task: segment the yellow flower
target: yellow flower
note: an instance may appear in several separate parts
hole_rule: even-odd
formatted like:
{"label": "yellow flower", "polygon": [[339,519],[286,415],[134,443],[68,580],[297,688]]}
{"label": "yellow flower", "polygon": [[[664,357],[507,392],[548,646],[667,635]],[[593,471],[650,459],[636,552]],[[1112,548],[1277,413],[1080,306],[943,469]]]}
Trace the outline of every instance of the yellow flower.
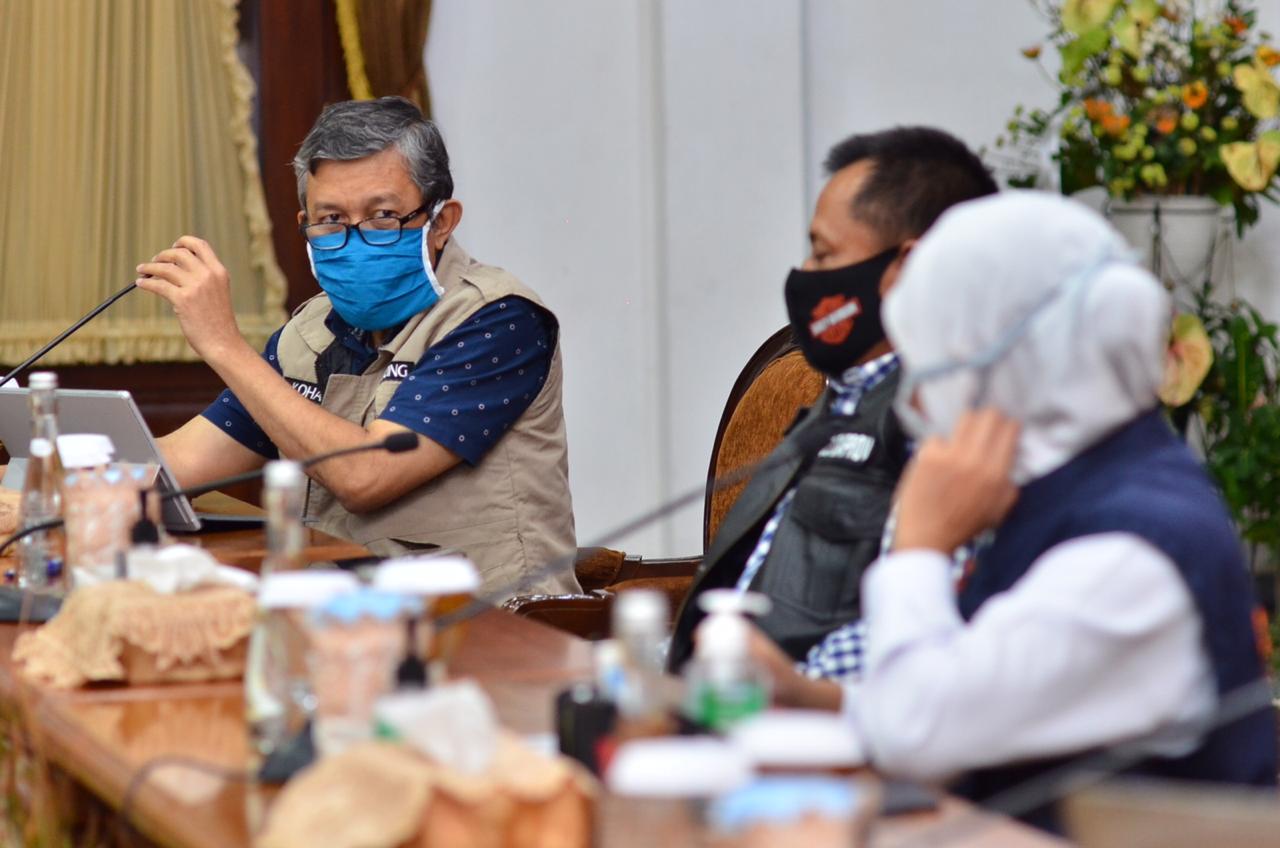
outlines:
{"label": "yellow flower", "polygon": [[1200,136],[1207,142],[1214,142],[1217,138],[1217,133],[1215,129],[1209,126],[1205,126],[1200,129]]}
{"label": "yellow flower", "polygon": [[1167,186],[1168,179],[1165,171],[1162,165],[1158,163],[1151,163],[1140,168],[1140,176],[1144,183],[1150,188],[1158,188]]}
{"label": "yellow flower", "polygon": [[1239,128],[1239,120],[1232,116],[1225,116],[1221,122],[1221,128],[1227,132],[1232,132]]}
{"label": "yellow flower", "polygon": [[1133,0],[1129,6],[1128,14],[1141,26],[1148,26],[1159,16],[1160,10],[1160,6],[1157,0]]}
{"label": "yellow flower", "polygon": [[1080,35],[1104,24],[1110,19],[1119,0],[1066,0],[1062,6],[1061,17],[1064,29],[1073,34]]}
{"label": "yellow flower", "polygon": [[1219,150],[1231,178],[1246,191],[1257,192],[1265,190],[1272,180],[1280,163],[1280,131],[1273,131],[1264,132],[1256,142],[1237,142],[1223,145]]}
{"label": "yellow flower", "polygon": [[1280,88],[1270,74],[1269,70],[1258,60],[1251,65],[1239,65],[1234,68],[1233,77],[1236,86],[1242,93],[1245,107],[1255,117],[1265,120],[1273,118],[1280,114]]}
{"label": "yellow flower", "polygon": [[1136,60],[1142,59],[1141,44],[1141,27],[1131,14],[1125,14],[1119,18],[1113,28],[1114,37],[1122,50]]}
{"label": "yellow flower", "polygon": [[1196,315],[1183,313],[1174,318],[1166,358],[1163,384],[1159,391],[1159,397],[1167,406],[1178,407],[1189,402],[1207,375],[1213,360],[1212,346],[1203,325]]}
{"label": "yellow flower", "polygon": [[1256,53],[1257,59],[1264,65],[1268,67],[1273,67],[1280,63],[1280,53],[1269,45],[1264,44],[1258,47]]}
{"label": "yellow flower", "polygon": [[1189,157],[1194,155],[1197,150],[1196,142],[1190,138],[1183,138],[1178,141],[1177,148],[1182,155]]}
{"label": "yellow flower", "polygon": [[1193,131],[1199,127],[1200,121],[1199,117],[1194,112],[1185,112],[1180,119],[1180,124],[1183,129],[1189,132]]}

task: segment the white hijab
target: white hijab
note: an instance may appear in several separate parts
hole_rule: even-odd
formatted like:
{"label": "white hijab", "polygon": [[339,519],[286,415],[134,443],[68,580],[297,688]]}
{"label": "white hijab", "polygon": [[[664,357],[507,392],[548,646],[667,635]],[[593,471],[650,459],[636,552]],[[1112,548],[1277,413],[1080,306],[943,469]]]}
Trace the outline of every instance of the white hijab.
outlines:
{"label": "white hijab", "polygon": [[918,384],[917,402],[931,433],[949,434],[963,412],[979,404],[993,406],[1021,422],[1022,433],[1013,477],[1019,484],[1051,472],[1138,414],[1156,406],[1172,309],[1166,293],[1152,275],[1134,263],[1122,238],[1101,217],[1074,201],[1046,193],[1015,191],[963,204],[945,213],[911,253],[900,278],[882,307],[886,330],[902,360],[907,382],[938,367],[982,357],[1004,346],[1002,355],[988,370],[984,397],[979,367],[958,368]]}

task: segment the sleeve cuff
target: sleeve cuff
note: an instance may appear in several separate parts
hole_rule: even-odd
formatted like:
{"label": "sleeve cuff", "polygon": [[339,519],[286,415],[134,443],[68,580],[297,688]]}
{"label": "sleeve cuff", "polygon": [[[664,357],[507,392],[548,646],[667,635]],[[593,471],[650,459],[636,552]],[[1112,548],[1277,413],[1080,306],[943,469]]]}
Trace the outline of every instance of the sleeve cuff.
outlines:
{"label": "sleeve cuff", "polygon": [[868,624],[867,651],[867,669],[871,672],[904,645],[947,633],[963,626],[956,605],[950,558],[940,552],[924,550],[907,550],[886,555],[868,570],[862,585],[863,610]]}

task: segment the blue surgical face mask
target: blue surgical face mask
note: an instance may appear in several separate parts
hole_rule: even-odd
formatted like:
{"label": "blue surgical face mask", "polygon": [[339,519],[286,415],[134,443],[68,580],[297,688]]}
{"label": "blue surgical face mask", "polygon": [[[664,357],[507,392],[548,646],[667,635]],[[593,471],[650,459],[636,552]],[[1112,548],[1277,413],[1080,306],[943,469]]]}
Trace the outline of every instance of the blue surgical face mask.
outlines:
{"label": "blue surgical face mask", "polygon": [[313,272],[322,290],[328,295],[335,310],[350,326],[369,331],[386,329],[398,325],[431,307],[443,293],[432,268],[425,237],[430,225],[429,221],[423,228],[403,228],[399,241],[389,245],[370,246],[355,232],[349,233],[345,246],[337,250],[313,250],[309,242],[307,248]]}
{"label": "blue surgical face mask", "polygon": [[906,431],[917,441],[933,435],[947,435],[944,429],[921,413],[913,401],[923,384],[967,370],[977,371],[977,390],[970,404],[970,409],[977,409],[986,404],[991,371],[1030,330],[1038,317],[1067,295],[1078,314],[1089,286],[1105,265],[1120,262],[1133,262],[1131,253],[1107,249],[1100,257],[1050,290],[1022,316],[985,349],[965,358],[936,364],[932,366],[906,370],[895,399],[895,412]]}

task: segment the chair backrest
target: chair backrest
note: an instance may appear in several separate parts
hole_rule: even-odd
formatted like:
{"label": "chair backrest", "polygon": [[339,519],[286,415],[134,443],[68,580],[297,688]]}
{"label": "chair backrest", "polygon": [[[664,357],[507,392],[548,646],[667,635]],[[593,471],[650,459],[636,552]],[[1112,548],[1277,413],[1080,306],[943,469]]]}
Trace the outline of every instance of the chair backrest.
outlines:
{"label": "chair backrest", "polygon": [[732,472],[760,461],[779,443],[800,410],[813,404],[821,394],[825,384],[824,378],[808,364],[794,341],[791,328],[787,326],[775,333],[761,345],[742,370],[729,395],[713,444],[707,480],[707,495],[704,506],[704,551],[710,543],[722,521],[745,487],[746,479],[717,490],[714,481]]}

